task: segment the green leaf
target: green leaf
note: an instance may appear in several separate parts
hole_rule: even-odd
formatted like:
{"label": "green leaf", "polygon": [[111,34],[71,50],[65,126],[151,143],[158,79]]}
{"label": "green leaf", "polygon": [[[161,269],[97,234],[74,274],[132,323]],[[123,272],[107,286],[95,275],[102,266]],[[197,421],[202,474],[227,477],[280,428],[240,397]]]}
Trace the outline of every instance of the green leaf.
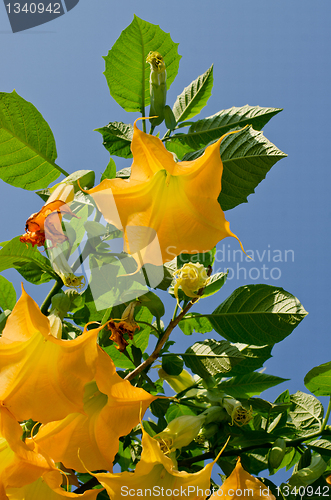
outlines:
{"label": "green leaf", "polygon": [[14,288],[11,282],[10,282],[4,277],[0,275],[0,307],[3,311],[9,309],[7,310],[12,310],[14,307],[16,303],[16,293]]}
{"label": "green leaf", "polygon": [[106,168],[101,177],[100,182],[101,182],[105,179],[111,179],[116,177],[116,166],[115,162],[111,157]]}
{"label": "green leaf", "polygon": [[171,404],[166,413],[165,417],[168,423],[178,417],[184,415],[196,415],[196,413],[189,407],[185,405],[175,404]]}
{"label": "green leaf", "polygon": [[216,251],[216,247],[214,247],[214,248],[207,252],[202,253],[186,254],[183,253],[178,256],[177,257],[177,267],[178,269],[182,267],[186,263],[192,262],[193,263],[199,263],[203,264],[204,267],[212,266],[214,262],[215,258]]}
{"label": "green leaf", "polygon": [[249,397],[261,394],[265,390],[269,388],[279,384],[287,380],[283,378],[262,373],[253,372],[253,373],[243,375],[234,377],[226,381],[222,382],[218,385],[218,388],[236,398]]}
{"label": "green leaf", "polygon": [[196,374],[203,378],[215,375],[218,373],[226,373],[230,371],[234,365],[241,361],[243,356],[237,348],[226,341],[220,341],[218,342],[212,339],[209,339],[202,342],[197,342],[187,349],[185,353],[181,355],[187,367],[188,367]]}
{"label": "green leaf", "polygon": [[300,435],[304,436],[314,432],[318,432],[320,429],[324,411],[321,403],[312,395],[298,391],[293,395],[291,395],[291,400],[292,406],[289,414],[292,423],[296,428]]}
{"label": "green leaf", "polygon": [[259,346],[251,345],[236,343],[235,346],[239,349],[243,356],[242,361],[238,365],[234,366],[228,376],[241,375],[252,372],[262,367],[265,361],[271,357],[272,346]]}
{"label": "green leaf", "polygon": [[176,139],[183,143],[187,144],[195,150],[205,146],[209,143],[218,139],[223,135],[232,129],[241,128],[247,125],[251,125],[256,130],[261,130],[268,121],[283,109],[277,108],[265,108],[258,106],[252,106],[246,105],[241,107],[233,107],[229,109],[223,110],[209,117],[195,122],[191,125],[187,134],[177,134],[172,137],[172,141]]}
{"label": "green leaf", "polygon": [[304,379],[304,383],[308,390],[315,394],[317,396],[330,396],[331,392],[331,362],[327,362],[311,369],[306,375]]}
{"label": "green leaf", "polygon": [[183,359],[178,356],[172,354],[168,355],[164,354],[162,358],[162,369],[169,375],[176,376],[180,374],[183,370]]}
{"label": "green leaf", "polygon": [[206,105],[209,98],[210,97],[213,84],[213,64],[206,72],[195,80],[187,87],[183,91],[177,98],[173,107],[173,111],[176,121],[178,122],[187,120],[199,114],[202,108]]}
{"label": "green leaf", "polygon": [[7,309],[0,313],[0,335],[1,333],[5,327],[7,319],[11,313],[11,310]]}
{"label": "green leaf", "polygon": [[168,409],[170,404],[170,400],[168,399],[157,399],[151,403],[150,408],[151,412],[158,418],[163,419]]}
{"label": "green leaf", "polygon": [[309,442],[309,447],[323,456],[323,455],[329,459],[330,459],[331,455],[331,441],[326,439],[320,438],[322,439],[317,439]]}
{"label": "green leaf", "polygon": [[164,306],[162,300],[154,293],[150,291],[139,297],[139,301],[150,310],[150,311],[155,317],[160,318],[165,314],[165,311]]}
{"label": "green leaf", "polygon": [[224,273],[220,272],[215,274],[211,276],[207,286],[205,288],[203,293],[202,298],[205,298],[214,294],[218,292],[226,282],[227,276],[228,273]]}
{"label": "green leaf", "polygon": [[49,260],[42,255],[36,248],[25,244],[19,241],[19,236],[9,241],[0,251],[0,272],[9,268],[15,268],[21,273],[23,277],[35,284],[43,283],[52,279],[57,279],[57,274],[54,272]]}
{"label": "green leaf", "polygon": [[128,158],[132,158],[131,147],[131,143],[133,135],[133,126],[130,124],[126,124],[122,122],[110,122],[107,126],[100,128],[94,130],[102,134],[103,138],[103,145],[111,155],[115,155],[121,157]]}
{"label": "green leaf", "polygon": [[194,151],[194,148],[193,148],[186,144],[182,143],[177,140],[174,140],[170,139],[165,142],[166,149],[171,152],[175,154],[180,161],[185,155]]}
{"label": "green leaf", "polygon": [[[249,127],[234,134],[230,134],[221,141],[220,152],[223,165],[222,186],[222,190],[218,199],[223,211],[231,209],[242,203],[246,203],[249,195],[253,193],[258,184],[265,178],[267,173],[275,163],[288,155],[281,151],[265,137],[262,132],[256,131],[253,128]],[[205,148],[192,153],[184,155],[183,160],[194,160],[203,154]]]}
{"label": "green leaf", "polygon": [[58,178],[61,172],[65,175],[69,175],[54,163],[57,156],[55,141],[50,127],[36,108],[29,102],[20,97],[15,91],[11,93],[0,92],[0,177],[6,182],[14,186],[29,190],[43,189]]}
{"label": "green leaf", "polygon": [[146,57],[150,51],[157,51],[162,55],[166,66],[167,74],[167,86],[168,90],[178,71],[180,57],[177,51],[178,44],[175,44],[168,33],[163,32],[158,25],[154,25],[139,18],[135,15],[132,23],[123,31],[106,57],[104,57],[106,63],[105,74],[111,96],[127,111],[141,111],[148,104],[150,99],[149,92],[149,65],[146,61]]}
{"label": "green leaf", "polygon": [[192,313],[187,315],[180,321],[178,325],[185,335],[190,335],[194,332],[201,333],[206,333],[211,332],[213,328],[208,318],[197,313]]}
{"label": "green leaf", "polygon": [[239,342],[259,346],[272,345],[286,338],[308,313],[305,310],[298,300],[292,295],[281,288],[263,284],[248,285],[237,288],[220,306],[218,306],[212,314],[207,316],[215,331],[231,342]]}

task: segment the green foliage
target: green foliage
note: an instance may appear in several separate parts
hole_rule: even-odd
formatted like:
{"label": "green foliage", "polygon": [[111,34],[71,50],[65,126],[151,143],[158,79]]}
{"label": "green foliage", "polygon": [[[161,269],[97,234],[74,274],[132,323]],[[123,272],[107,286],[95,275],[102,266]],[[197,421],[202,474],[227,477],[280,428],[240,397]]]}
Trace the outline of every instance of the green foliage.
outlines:
{"label": "green foliage", "polygon": [[201,110],[206,104],[211,95],[211,92],[213,84],[213,64],[206,72],[195,80],[187,87],[183,91],[177,98],[173,106],[173,111],[176,121],[180,122],[188,120],[199,114]]}
{"label": "green foliage", "polygon": [[57,276],[52,267],[50,261],[39,252],[36,247],[32,247],[30,244],[26,244],[19,241],[19,237],[16,237],[8,242],[0,251],[0,272],[6,269],[15,268],[26,280],[35,284],[41,284],[57,278]]}
{"label": "green foliage", "polygon": [[272,345],[286,338],[307,314],[300,302],[292,295],[281,288],[262,284],[243,286],[237,289],[219,306],[208,317],[209,321],[217,332],[229,341],[245,343],[261,346],[268,345]]}
{"label": "green foliage", "polygon": [[[252,194],[257,186],[265,177],[268,172],[275,163],[281,159],[287,156],[268,140],[264,137],[263,133],[255,130],[250,126],[226,137],[221,141],[220,152],[223,164],[222,189],[219,199],[223,211],[231,209],[242,203],[247,202],[248,195]],[[182,159],[186,161],[190,161],[202,156],[205,148],[186,154]]]}
{"label": "green foliage", "polygon": [[133,135],[133,126],[129,124],[125,124],[121,122],[111,122],[106,126],[101,128],[95,129],[102,134],[103,138],[103,145],[111,155],[115,155],[121,157],[128,158],[132,158],[131,147],[131,143]]}
{"label": "green foliage", "polygon": [[331,395],[331,362],[328,362],[313,368],[306,375],[304,379],[305,386],[313,393],[317,396],[327,396]]}
{"label": "green foliage", "polygon": [[58,177],[60,168],[54,163],[57,156],[55,141],[49,126],[37,109],[30,103],[18,95],[15,90],[11,93],[0,92],[0,177],[6,182],[14,186],[30,190],[45,188]]}
{"label": "green foliage", "polygon": [[9,308],[11,311],[16,303],[16,293],[14,288],[11,282],[10,283],[7,279],[0,275],[0,307],[3,311]]}
{"label": "green foliage", "polygon": [[[263,365],[271,357],[272,347],[290,335],[307,314],[298,299],[282,288],[261,284],[243,286],[235,290],[212,312],[191,312],[192,305],[210,310],[208,298],[219,292],[226,282],[227,273],[212,273],[216,247],[205,253],[179,255],[163,266],[164,276],[156,288],[162,292],[155,293],[146,278],[155,277],[159,269],[149,263],[137,272],[136,260],[122,252],[112,250],[123,233],[109,224],[104,226],[92,200],[79,191],[78,178],[81,188],[94,186],[94,171],[82,170],[70,175],[65,181],[74,184],[76,195],[70,207],[77,217],[67,222],[65,215],[61,223],[69,235],[68,256],[80,252],[74,271],[78,268],[79,260],[88,262],[90,274],[86,289],[70,299],[71,308],[63,321],[63,341],[82,336],[81,328],[90,322],[101,326],[98,338],[99,345],[112,359],[121,377],[154,395],[166,393],[162,383],[167,380],[176,394],[176,398],[160,397],[151,404],[150,411],[159,420],[142,423],[152,437],[178,416],[199,415],[207,410],[209,420],[196,440],[176,452],[179,471],[200,472],[205,458],[214,458],[230,436],[226,449],[218,462],[225,474],[230,475],[239,454],[246,470],[253,475],[269,468],[270,475],[283,468],[294,470],[288,484],[282,485],[280,494],[271,480],[263,479],[277,498],[292,500],[318,497],[299,495],[292,488],[311,485],[315,488],[325,486],[324,476],[331,474],[331,434],[327,424],[330,406],[324,418],[324,408],[316,397],[331,394],[331,362],[312,368],[305,377],[306,386],[313,394],[282,392],[273,403],[260,396],[264,391],[288,380],[262,372]],[[188,121],[200,113],[210,97],[213,84],[213,65],[183,90],[172,106],[163,106],[167,130],[162,140],[167,148],[181,160],[192,161],[203,154],[207,146],[229,132],[234,132],[223,138],[219,148],[223,164],[222,187],[218,202],[225,211],[245,202],[275,163],[286,156],[264,136],[261,130],[281,109],[252,106],[233,107],[194,122]],[[55,163],[56,155],[55,141],[49,126],[34,106],[14,93],[0,93],[0,177],[10,184],[27,189],[41,189],[38,193],[45,203],[54,188],[47,187],[62,171]],[[160,51],[166,64],[168,89],[176,77],[180,59],[175,42],[158,27],[135,16],[132,23],[125,29],[105,58],[106,66],[105,74],[111,95],[127,111],[139,112],[146,117],[145,107],[149,104],[149,69],[146,58],[149,51]],[[13,267],[28,281],[35,284],[57,281],[43,304],[42,313],[49,314],[53,297],[62,287],[49,259],[35,247],[20,242],[17,237],[0,245],[0,272]],[[210,278],[199,299],[192,301],[179,289],[180,307],[174,299],[174,272],[188,262],[204,264]],[[130,159],[133,125],[112,120],[107,126],[96,129],[103,136],[103,144],[111,155]],[[140,429],[139,425],[121,438],[115,461],[123,471],[134,468],[141,456]],[[129,344],[123,353],[111,339],[107,322],[123,323],[123,312],[132,301],[137,301],[132,318],[125,320],[137,327],[133,337],[124,331],[124,338]],[[0,333],[16,303],[16,294],[12,284],[0,275]],[[176,354],[176,342],[179,329],[186,335],[216,333],[222,338],[197,341],[182,353]],[[100,180],[117,178],[128,179],[131,173],[129,166],[116,173],[115,161],[111,158]],[[93,476],[79,473],[78,479],[85,484]],[[97,498],[109,498],[104,491]],[[154,133],[155,120],[149,132]],[[183,369],[184,364],[194,375]],[[143,129],[150,125],[144,120]]]}
{"label": "green foliage", "polygon": [[162,55],[166,66],[167,74],[167,87],[168,89],[177,75],[180,57],[177,51],[178,44],[175,44],[171,39],[169,34],[162,31],[159,26],[146,22],[135,15],[132,23],[124,30],[112,48],[104,58],[106,62],[106,68],[104,73],[107,81],[111,96],[127,111],[142,111],[149,103],[149,66],[146,62],[146,57],[150,51],[157,51]]}
{"label": "green foliage", "polygon": [[288,380],[283,378],[266,374],[264,373],[252,372],[248,374],[235,376],[230,379],[220,383],[217,387],[220,389],[236,398],[242,398],[254,396],[259,395],[265,390]]}
{"label": "green foliage", "polygon": [[203,378],[220,373],[228,373],[236,363],[240,362],[243,356],[237,348],[226,341],[215,341],[210,339],[205,341],[196,343],[189,347],[182,356],[187,367],[202,378]]}

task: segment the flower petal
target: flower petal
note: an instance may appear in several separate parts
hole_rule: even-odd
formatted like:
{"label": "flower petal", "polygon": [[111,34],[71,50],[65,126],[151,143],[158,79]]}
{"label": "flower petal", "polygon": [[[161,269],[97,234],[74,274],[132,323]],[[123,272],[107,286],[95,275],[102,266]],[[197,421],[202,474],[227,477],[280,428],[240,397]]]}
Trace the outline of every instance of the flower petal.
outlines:
{"label": "flower petal", "polygon": [[[219,150],[220,143],[223,137],[207,148],[201,157],[191,162],[175,162],[171,154],[164,147],[160,139],[141,132],[135,124],[132,149],[134,158],[130,180],[117,179],[107,180],[89,191],[106,220],[120,229],[124,228],[124,250],[133,255],[140,266],[136,254],[143,251],[153,241],[157,240],[161,250],[163,263],[171,260],[180,253],[194,253],[210,251],[221,239],[230,236],[237,238],[231,231],[230,227],[218,202],[218,197],[221,190],[221,179],[223,168]],[[144,263],[160,264],[154,248],[148,255],[144,255]]]}
{"label": "flower petal", "polygon": [[192,500],[203,500],[207,497],[210,484],[210,478],[212,469],[214,462],[206,465],[201,471],[191,474],[184,471],[180,471],[176,470],[174,462],[163,454],[157,441],[151,437],[143,430],[142,443],[143,449],[140,462],[136,466],[135,472],[111,473],[105,473],[95,474],[100,483],[106,488],[110,498],[119,498],[123,495],[123,491],[128,492],[131,499],[135,500],[153,497],[152,492],[162,491],[161,488],[168,491],[166,495],[172,498],[170,494],[171,489],[173,498],[182,497]]}
{"label": "flower petal", "polygon": [[134,387],[128,381],[124,381],[117,373],[112,359],[99,347],[97,365],[96,382],[92,382],[86,386],[84,402],[85,415],[77,413],[69,415],[63,420],[49,423],[41,427],[37,435],[34,439],[46,453],[53,457],[55,461],[60,461],[67,467],[82,472],[86,471],[85,466],[90,470],[106,469],[111,471],[113,461],[118,450],[119,442],[119,437],[126,435],[139,423],[140,415],[145,413],[148,406],[155,398],[142,389]]}
{"label": "flower petal", "polygon": [[240,458],[238,458],[237,464],[229,477],[225,481],[220,489],[211,496],[210,500],[238,500],[242,498],[245,490],[247,492],[247,496],[253,500],[276,500],[273,494],[269,492],[269,488],[255,477],[251,476],[248,472],[244,470],[241,464]]}
{"label": "flower petal", "polygon": [[43,423],[63,418],[70,413],[77,412],[83,412],[83,402],[84,386],[93,379],[95,373],[98,350],[96,342],[98,333],[102,327],[88,331],[85,329],[82,335],[73,340],[62,340],[54,338],[51,334],[48,320],[40,311],[38,307],[34,302],[23,290],[22,296],[16,305],[7,324],[0,342],[0,399],[10,410],[18,420],[32,419]]}

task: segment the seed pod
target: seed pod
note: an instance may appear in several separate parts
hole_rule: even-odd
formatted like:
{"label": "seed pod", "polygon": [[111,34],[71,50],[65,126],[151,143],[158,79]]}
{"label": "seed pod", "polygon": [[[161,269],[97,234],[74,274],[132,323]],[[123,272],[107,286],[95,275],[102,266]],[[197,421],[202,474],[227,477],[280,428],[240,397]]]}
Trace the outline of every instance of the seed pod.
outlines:
{"label": "seed pod", "polygon": [[284,457],[286,453],[286,443],[284,439],[282,438],[277,438],[272,447],[269,453],[268,462],[269,468],[272,469],[277,469],[281,464]]}
{"label": "seed pod", "polygon": [[172,110],[167,104],[164,109],[165,124],[168,129],[170,130],[174,130],[176,126],[176,120]]}
{"label": "seed pod", "polygon": [[164,112],[166,101],[167,88],[166,87],[166,81],[167,75],[165,66],[162,55],[155,51],[151,51],[147,57],[146,62],[150,64],[151,71],[150,74],[150,116],[155,118],[151,118],[150,122],[153,126],[160,125],[164,119]]}

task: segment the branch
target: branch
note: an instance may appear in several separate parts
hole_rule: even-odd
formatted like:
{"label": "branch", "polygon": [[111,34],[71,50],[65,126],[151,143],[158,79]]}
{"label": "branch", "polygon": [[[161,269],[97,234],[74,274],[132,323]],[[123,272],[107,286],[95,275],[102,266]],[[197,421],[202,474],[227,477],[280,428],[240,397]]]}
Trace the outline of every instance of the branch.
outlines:
{"label": "branch", "polygon": [[[173,330],[183,318],[186,314],[191,308],[195,302],[197,302],[202,295],[205,288],[201,288],[197,293],[197,297],[193,299],[186,305],[182,311],[176,318],[171,320],[168,326],[159,342],[155,348],[152,354],[142,363],[135,369],[124,378],[124,380],[131,380],[140,373],[151,364],[158,358],[161,351],[168,339]],[[208,271],[208,276],[210,276],[212,269],[210,265]]]}

